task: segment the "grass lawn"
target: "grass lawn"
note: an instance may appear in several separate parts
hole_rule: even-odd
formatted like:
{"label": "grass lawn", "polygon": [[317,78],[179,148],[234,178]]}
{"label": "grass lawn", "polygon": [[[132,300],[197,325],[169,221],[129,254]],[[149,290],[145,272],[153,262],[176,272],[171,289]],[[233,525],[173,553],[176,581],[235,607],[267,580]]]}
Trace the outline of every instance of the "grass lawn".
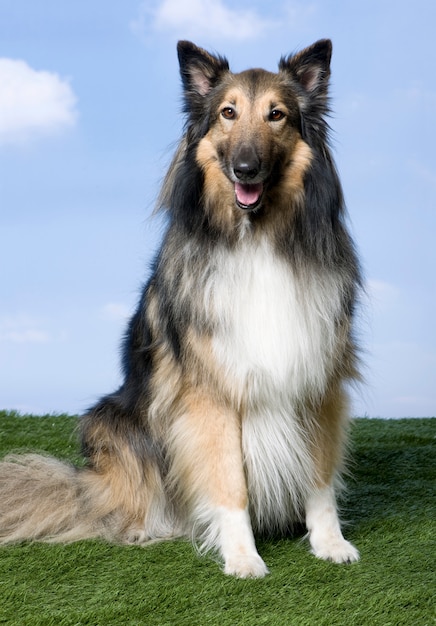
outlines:
{"label": "grass lawn", "polygon": [[[436,514],[434,495],[436,466],[435,457],[436,418],[393,420],[357,419],[354,425],[351,476],[348,480],[348,493],[343,505],[343,518],[347,520],[345,534],[361,551],[361,562],[350,565],[337,565],[319,561],[309,554],[307,543],[300,537],[258,542],[259,551],[272,572],[263,580],[238,580],[224,576],[212,558],[198,556],[189,543],[181,541],[157,544],[145,548],[116,546],[96,541],[87,541],[65,546],[37,544],[0,547],[0,624],[23,626],[124,625],[191,626],[289,626],[422,626],[435,624],[434,596],[436,588],[435,542]],[[19,449],[44,450],[59,457],[79,462],[75,436],[76,419],[67,416],[23,417],[0,411],[0,454]]]}

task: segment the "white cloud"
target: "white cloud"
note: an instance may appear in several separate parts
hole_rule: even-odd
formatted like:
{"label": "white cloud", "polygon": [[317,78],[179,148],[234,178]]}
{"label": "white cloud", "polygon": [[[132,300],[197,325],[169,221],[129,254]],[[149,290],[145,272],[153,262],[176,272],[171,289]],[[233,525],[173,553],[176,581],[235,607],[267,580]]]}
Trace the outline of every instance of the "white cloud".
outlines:
{"label": "white cloud", "polygon": [[272,28],[280,26],[281,21],[267,19],[252,9],[239,9],[228,6],[221,0],[164,0],[152,8],[148,0],[141,4],[139,18],[131,24],[133,31],[140,35],[145,35],[150,31],[161,33],[170,33],[179,38],[208,40],[227,39],[242,41],[258,38]]}
{"label": "white cloud", "polygon": [[112,302],[103,306],[101,312],[103,319],[114,321],[123,321],[127,320],[130,316],[132,312],[125,304]]}
{"label": "white cloud", "polygon": [[400,290],[394,285],[378,279],[369,279],[365,285],[369,300],[371,305],[375,306],[378,310],[385,311],[397,303],[400,295]]}
{"label": "white cloud", "polygon": [[16,317],[4,317],[0,318],[0,342],[8,342],[24,344],[33,343],[44,343],[49,342],[51,338],[48,332],[42,329],[39,322],[25,315],[19,315]]}
{"label": "white cloud", "polygon": [[13,342],[14,343],[45,343],[49,340],[49,336],[47,332],[35,329],[23,329],[21,330],[10,330],[0,334],[0,340]]}
{"label": "white cloud", "polygon": [[415,158],[416,159],[410,159],[408,163],[411,173],[418,178],[420,182],[427,184],[433,188],[436,188],[436,168]]}
{"label": "white cloud", "polygon": [[45,71],[38,71],[32,68],[24,61],[5,58],[0,58],[0,143],[13,143],[25,141],[36,135],[52,133],[73,126],[77,118],[76,103],[75,95],[67,80],[60,78],[57,74]]}
{"label": "white cloud", "polygon": [[436,91],[415,82],[401,88],[396,89],[393,94],[393,96],[397,103],[400,102],[413,109],[416,110],[416,107],[420,107],[421,111],[433,112],[436,104]]}
{"label": "white cloud", "polygon": [[367,372],[367,376],[370,393],[370,400],[366,400],[367,407],[365,409],[371,416],[396,417],[419,417],[434,416],[436,409],[436,394],[434,382],[434,374],[436,366],[436,351],[430,340],[426,337],[418,341],[410,340],[397,340],[385,341],[381,340],[369,345],[370,366]]}

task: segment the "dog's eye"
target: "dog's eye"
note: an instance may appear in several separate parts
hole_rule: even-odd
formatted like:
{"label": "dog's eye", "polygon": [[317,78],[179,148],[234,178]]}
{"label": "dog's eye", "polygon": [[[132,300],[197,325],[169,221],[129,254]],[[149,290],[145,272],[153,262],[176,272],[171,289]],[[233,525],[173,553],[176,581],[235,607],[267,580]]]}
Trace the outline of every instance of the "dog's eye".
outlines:
{"label": "dog's eye", "polygon": [[231,107],[224,107],[226,108],[222,109],[221,113],[224,118],[228,120],[232,120],[235,119],[236,115],[236,110]]}
{"label": "dog's eye", "polygon": [[285,115],[281,110],[275,109],[271,111],[269,115],[269,121],[273,121],[276,122],[282,120],[285,116]]}

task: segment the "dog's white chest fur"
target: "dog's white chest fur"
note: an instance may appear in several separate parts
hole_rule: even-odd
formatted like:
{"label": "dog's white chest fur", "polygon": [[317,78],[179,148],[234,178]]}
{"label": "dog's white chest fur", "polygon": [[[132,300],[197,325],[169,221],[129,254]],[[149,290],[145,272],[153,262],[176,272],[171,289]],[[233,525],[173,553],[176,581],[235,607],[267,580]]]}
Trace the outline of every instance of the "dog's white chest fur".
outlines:
{"label": "dog's white chest fur", "polygon": [[340,306],[339,289],[328,276],[308,276],[297,280],[289,265],[274,253],[268,243],[264,241],[256,247],[244,244],[237,250],[219,259],[219,267],[214,277],[210,292],[213,316],[218,320],[219,331],[214,336],[214,350],[216,359],[238,385],[253,385],[252,392],[262,395],[264,386],[300,398],[315,391],[323,389],[332,360],[335,346],[335,322]]}

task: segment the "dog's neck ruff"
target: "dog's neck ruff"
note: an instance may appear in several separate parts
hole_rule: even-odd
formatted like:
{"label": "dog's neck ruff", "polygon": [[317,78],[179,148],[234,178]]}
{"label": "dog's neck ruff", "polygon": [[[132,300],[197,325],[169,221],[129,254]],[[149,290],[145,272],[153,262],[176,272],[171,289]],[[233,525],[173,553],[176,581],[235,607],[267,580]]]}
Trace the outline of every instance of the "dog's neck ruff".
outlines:
{"label": "dog's neck ruff", "polygon": [[215,357],[218,363],[227,373],[227,378],[240,393],[249,388],[248,396],[260,399],[265,395],[281,393],[302,400],[312,395],[322,395],[325,391],[328,376],[334,365],[336,345],[336,324],[341,308],[340,286],[336,277],[312,275],[299,278],[288,263],[279,257],[265,239],[258,246],[243,239],[233,252],[221,252],[207,289],[209,314],[215,321],[215,330],[213,342]]}

